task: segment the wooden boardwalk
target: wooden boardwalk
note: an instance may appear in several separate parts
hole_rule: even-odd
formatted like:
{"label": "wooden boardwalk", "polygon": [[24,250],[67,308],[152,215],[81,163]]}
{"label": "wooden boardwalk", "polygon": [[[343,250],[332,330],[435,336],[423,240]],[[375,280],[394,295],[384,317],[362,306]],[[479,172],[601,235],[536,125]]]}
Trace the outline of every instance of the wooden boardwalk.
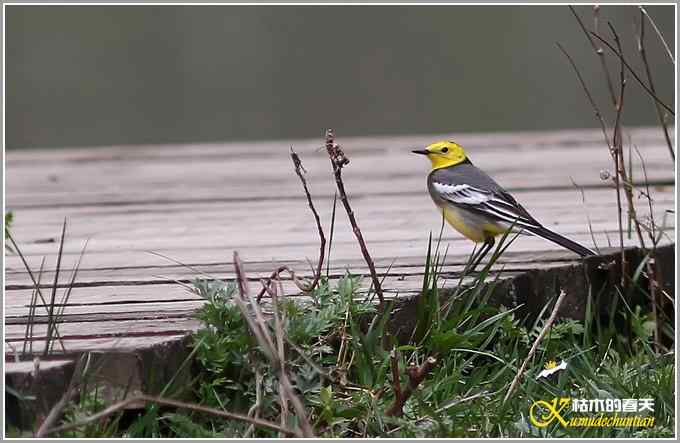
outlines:
{"label": "wooden boardwalk", "polygon": [[[200,325],[191,315],[203,302],[179,283],[190,283],[201,272],[219,279],[233,279],[232,252],[238,250],[253,286],[276,267],[285,263],[303,276],[312,276],[309,263],[318,258],[318,238],[314,222],[287,152],[292,144],[303,160],[311,193],[328,234],[335,186],[321,136],[316,140],[201,144],[177,146],[132,146],[83,149],[9,151],[6,158],[6,207],[16,214],[12,232],[33,270],[38,271],[42,257],[47,257],[42,280],[48,288],[53,280],[61,226],[65,216],[68,221],[62,267],[71,270],[85,242],[89,241],[60,330],[67,355],[88,351],[121,353],[176,343]],[[588,217],[599,248],[617,244],[616,194],[610,183],[601,180],[601,170],[612,170],[610,157],[598,130],[454,136],[467,149],[473,162],[510,190],[527,209],[547,226],[592,248]],[[355,214],[380,274],[392,267],[384,283],[387,293],[402,296],[416,294],[421,282],[429,232],[438,233],[441,220],[427,193],[425,179],[429,164],[426,159],[410,154],[410,150],[453,135],[345,138],[339,133],[338,140],[351,161],[343,174]],[[18,256],[10,254],[5,257],[5,362],[31,358],[21,354],[33,285]],[[674,208],[674,168],[658,128],[631,129],[632,139],[644,157],[658,223],[666,210]],[[508,276],[541,267],[560,266],[577,261],[577,256],[537,237],[520,237],[500,262]],[[331,277],[338,278],[348,269],[355,273],[368,272],[339,203],[330,262]],[[442,241],[450,247],[446,271],[459,271],[473,245],[447,227]],[[46,309],[38,308],[32,340],[34,354],[44,350]],[[674,241],[674,215],[670,215],[664,244]],[[638,157],[633,153],[634,179],[641,182],[643,174]],[[638,200],[641,214],[648,212],[646,200]],[[584,188],[585,202],[571,180]],[[63,273],[60,284],[65,287],[70,272]],[[287,293],[294,293],[294,286],[287,281]],[[56,346],[54,352],[57,357],[65,351]],[[634,235],[625,244],[637,244]]]}

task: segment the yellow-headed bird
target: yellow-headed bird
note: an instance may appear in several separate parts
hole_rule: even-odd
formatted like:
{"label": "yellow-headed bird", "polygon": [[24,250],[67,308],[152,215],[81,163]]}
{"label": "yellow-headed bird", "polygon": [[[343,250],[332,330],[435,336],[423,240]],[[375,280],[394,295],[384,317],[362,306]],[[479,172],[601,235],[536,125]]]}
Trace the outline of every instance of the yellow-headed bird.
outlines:
{"label": "yellow-headed bird", "polygon": [[501,186],[485,173],[473,165],[460,145],[450,141],[442,141],[430,145],[424,150],[413,150],[414,153],[426,155],[432,163],[432,170],[428,176],[428,190],[435,204],[442,210],[444,218],[459,232],[472,241],[484,244],[475,266],[488,251],[493,247],[496,236],[504,233],[510,228],[523,230],[551,241],[582,256],[596,255],[593,251],[544,227],[533,217]]}

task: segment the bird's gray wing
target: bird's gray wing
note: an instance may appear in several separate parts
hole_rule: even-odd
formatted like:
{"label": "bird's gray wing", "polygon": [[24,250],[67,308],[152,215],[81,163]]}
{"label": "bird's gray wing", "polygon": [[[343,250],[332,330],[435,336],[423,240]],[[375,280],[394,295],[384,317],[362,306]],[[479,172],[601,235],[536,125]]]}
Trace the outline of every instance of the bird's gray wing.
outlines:
{"label": "bird's gray wing", "polygon": [[495,221],[505,223],[519,227],[534,228],[541,227],[540,223],[536,220],[505,190],[483,172],[472,165],[461,165],[466,167],[465,169],[455,168],[448,168],[437,174],[433,173],[430,178],[430,185],[433,192],[442,200],[487,217]]}

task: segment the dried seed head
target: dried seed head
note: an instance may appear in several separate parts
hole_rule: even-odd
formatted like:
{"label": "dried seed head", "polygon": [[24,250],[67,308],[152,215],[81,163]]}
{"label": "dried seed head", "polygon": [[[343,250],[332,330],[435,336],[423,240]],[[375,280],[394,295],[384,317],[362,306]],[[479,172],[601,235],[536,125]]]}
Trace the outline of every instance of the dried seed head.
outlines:
{"label": "dried seed head", "polygon": [[605,181],[611,178],[611,172],[605,169],[602,169],[600,172],[600,179],[603,181]]}

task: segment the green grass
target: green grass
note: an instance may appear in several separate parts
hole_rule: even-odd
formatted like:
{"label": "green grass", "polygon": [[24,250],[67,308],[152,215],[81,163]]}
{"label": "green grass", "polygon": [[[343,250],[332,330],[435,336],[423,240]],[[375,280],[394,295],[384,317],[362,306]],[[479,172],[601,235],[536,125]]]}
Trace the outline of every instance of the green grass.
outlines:
{"label": "green grass", "polygon": [[9,211],[10,212],[5,212],[4,217],[4,228],[5,250],[6,252],[15,253],[14,249],[6,241],[9,240],[10,234],[10,230],[13,223],[14,217],[13,212]]}
{"label": "green grass", "polygon": [[[381,311],[358,293],[360,278],[350,274],[332,283],[324,277],[306,305],[282,298],[279,307],[287,342],[286,365],[292,382],[305,406],[316,435],[324,437],[673,437],[674,416],[674,358],[660,357],[653,352],[651,318],[645,307],[617,303],[616,322],[600,322],[589,301],[586,321],[567,320],[554,324],[538,349],[515,393],[503,404],[508,387],[540,331],[557,295],[536,321],[530,324],[517,316],[517,310],[486,304],[494,285],[485,266],[474,281],[443,298],[439,276],[444,254],[430,242],[414,332],[410,341],[398,343],[390,331],[391,304]],[[197,315],[206,326],[193,337],[194,375],[191,388],[195,403],[242,414],[250,414],[277,423],[281,421],[278,377],[263,354],[232,298],[238,295],[235,284],[196,279],[193,287],[207,302]],[[623,428],[565,428],[556,420],[541,429],[531,424],[528,411],[534,401],[561,398],[654,398],[656,425],[651,429]],[[112,417],[105,428],[108,435],[134,437],[277,437],[276,432],[201,414],[150,406],[124,426]],[[405,405],[402,418],[385,415],[394,398],[390,352],[396,352],[401,372],[401,387],[408,383],[403,370],[411,363],[421,364],[429,355],[437,358],[437,365]],[[98,410],[99,404],[89,396],[66,415],[67,421]],[[567,368],[547,378],[536,378],[549,360],[567,361]],[[91,427],[68,436],[103,436],[101,431]],[[490,262],[494,263],[510,240],[502,239]],[[617,329],[622,321],[630,325],[631,336],[620,334]],[[294,428],[297,420],[291,411],[286,421]]]}
{"label": "green grass", "polygon": [[37,314],[42,312],[46,315],[47,329],[42,357],[47,357],[53,353],[57,342],[62,352],[67,352],[59,331],[59,326],[63,322],[64,314],[70,298],[88,242],[86,241],[68,279],[67,284],[60,298],[58,296],[60,276],[64,271],[62,266],[63,250],[66,234],[67,220],[64,219],[62,227],[55,267],[55,276],[51,286],[42,283],[42,279],[45,263],[44,256],[36,276],[35,270],[30,267],[27,260],[12,234],[9,228],[14,216],[10,212],[5,214],[5,231],[6,249],[14,254],[18,255],[33,284],[33,289],[29,305],[29,310],[24,339],[21,349],[21,354],[25,356],[36,356],[33,349],[34,339],[34,327]]}

